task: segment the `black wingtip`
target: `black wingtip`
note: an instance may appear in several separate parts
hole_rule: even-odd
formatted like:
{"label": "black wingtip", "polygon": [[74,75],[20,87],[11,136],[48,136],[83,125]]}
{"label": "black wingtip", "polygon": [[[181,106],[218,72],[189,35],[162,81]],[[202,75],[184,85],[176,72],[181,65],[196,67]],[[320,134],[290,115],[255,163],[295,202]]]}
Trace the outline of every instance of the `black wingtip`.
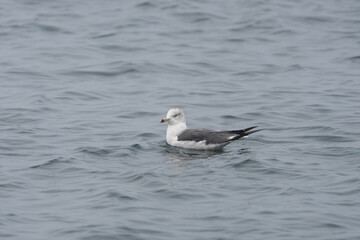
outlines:
{"label": "black wingtip", "polygon": [[[242,136],[247,136],[256,132],[258,132],[262,130],[263,129],[259,129],[253,130],[252,129],[257,128],[257,126],[254,126],[249,128],[243,129],[243,133],[244,135]],[[250,131],[251,129],[252,131]]]}
{"label": "black wingtip", "polygon": [[245,136],[252,134],[256,132],[258,132],[262,130],[263,129],[256,129],[258,130],[248,131],[244,132],[247,134]]}
{"label": "black wingtip", "polygon": [[[239,131],[242,131],[247,132],[253,129],[258,127],[259,126],[254,126],[252,127],[251,127],[244,129]],[[258,131],[259,131],[259,130],[258,129]]]}
{"label": "black wingtip", "polygon": [[241,130],[235,130],[229,131],[236,134],[243,134],[255,131],[259,131],[262,129],[250,131],[251,130],[257,128],[257,126],[253,126],[253,127],[246,128]]}
{"label": "black wingtip", "polygon": [[257,128],[257,126],[252,126],[254,127],[250,127],[245,129],[239,130],[237,130],[229,131],[237,135],[236,137],[231,140],[235,140],[249,135],[262,130],[263,129],[251,130]]}

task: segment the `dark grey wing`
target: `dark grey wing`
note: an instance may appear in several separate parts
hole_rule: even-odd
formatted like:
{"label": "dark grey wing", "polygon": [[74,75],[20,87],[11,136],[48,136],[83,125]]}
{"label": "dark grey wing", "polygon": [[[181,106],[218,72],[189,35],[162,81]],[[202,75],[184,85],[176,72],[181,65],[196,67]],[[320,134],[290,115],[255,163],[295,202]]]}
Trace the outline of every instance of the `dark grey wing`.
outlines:
{"label": "dark grey wing", "polygon": [[251,130],[257,127],[255,126],[253,127],[252,127],[240,130],[226,131],[215,131],[207,129],[187,129],[182,132],[178,137],[178,141],[197,141],[195,142],[205,141],[206,144],[223,144],[230,141],[242,138],[243,137],[261,130]]}
{"label": "dark grey wing", "polygon": [[195,142],[205,141],[206,144],[222,144],[227,142],[233,138],[237,136],[237,134],[232,132],[226,131],[216,131],[205,129],[185,129],[178,137],[178,141],[197,141]]}

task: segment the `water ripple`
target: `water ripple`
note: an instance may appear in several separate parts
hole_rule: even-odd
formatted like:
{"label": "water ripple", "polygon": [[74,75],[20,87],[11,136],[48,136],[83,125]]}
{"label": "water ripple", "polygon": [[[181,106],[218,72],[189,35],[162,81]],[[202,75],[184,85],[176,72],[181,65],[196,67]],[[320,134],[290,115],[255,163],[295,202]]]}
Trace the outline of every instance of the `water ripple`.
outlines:
{"label": "water ripple", "polygon": [[[359,239],[359,158],[360,90],[359,51],[359,5],[356,0],[338,1],[183,1],[174,2],[141,0],[137,1],[44,1],[28,0],[24,1],[9,1],[1,5],[0,34],[2,41],[0,81],[0,189],[1,205],[0,238],[9,239],[292,239]],[[189,128],[206,127],[217,129],[233,129],[255,125],[264,130],[228,145],[221,151],[198,151],[171,147],[165,142],[166,127],[158,122],[173,105],[184,108]]]}

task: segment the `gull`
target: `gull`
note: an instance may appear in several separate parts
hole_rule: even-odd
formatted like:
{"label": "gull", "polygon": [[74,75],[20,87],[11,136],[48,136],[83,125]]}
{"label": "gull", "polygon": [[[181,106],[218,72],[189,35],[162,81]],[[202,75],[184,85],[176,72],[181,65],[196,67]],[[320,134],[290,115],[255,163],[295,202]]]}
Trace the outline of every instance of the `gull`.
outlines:
{"label": "gull", "polygon": [[212,150],[221,149],[226,145],[233,141],[241,138],[261,130],[251,130],[258,126],[251,127],[240,130],[222,131],[218,131],[207,129],[188,129],[186,123],[185,115],[182,109],[178,108],[171,108],[168,112],[165,118],[161,119],[161,123],[167,122],[168,124],[166,135],[166,143],[172,146],[190,149],[208,150]]}

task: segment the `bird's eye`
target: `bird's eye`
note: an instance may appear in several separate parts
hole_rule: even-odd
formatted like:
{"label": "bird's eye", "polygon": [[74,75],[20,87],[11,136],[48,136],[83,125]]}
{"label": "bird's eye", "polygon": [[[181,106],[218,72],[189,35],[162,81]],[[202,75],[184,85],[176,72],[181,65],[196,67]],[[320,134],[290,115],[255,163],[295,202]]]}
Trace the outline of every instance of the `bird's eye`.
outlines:
{"label": "bird's eye", "polygon": [[174,117],[178,117],[179,115],[180,114],[175,114]]}

